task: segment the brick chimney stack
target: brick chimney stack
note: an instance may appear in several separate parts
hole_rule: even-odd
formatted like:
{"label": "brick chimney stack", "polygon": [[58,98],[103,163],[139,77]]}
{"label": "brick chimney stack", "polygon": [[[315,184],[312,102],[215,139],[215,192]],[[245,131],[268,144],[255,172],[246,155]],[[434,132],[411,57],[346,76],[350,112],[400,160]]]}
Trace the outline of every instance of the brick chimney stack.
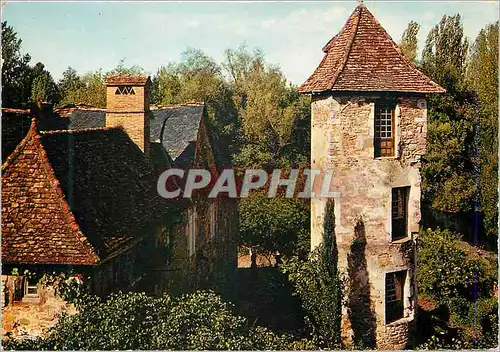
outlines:
{"label": "brick chimney stack", "polygon": [[149,103],[149,94],[151,82],[149,77],[137,75],[123,75],[119,76],[108,76],[106,79],[107,108],[106,113],[106,127],[122,126],[129,136],[148,157],[149,155],[150,142]]}

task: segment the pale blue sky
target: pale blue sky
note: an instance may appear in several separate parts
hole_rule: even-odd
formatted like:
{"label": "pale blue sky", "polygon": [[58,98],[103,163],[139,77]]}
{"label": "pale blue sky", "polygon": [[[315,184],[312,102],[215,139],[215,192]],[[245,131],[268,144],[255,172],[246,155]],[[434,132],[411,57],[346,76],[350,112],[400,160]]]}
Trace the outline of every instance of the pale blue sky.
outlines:
{"label": "pale blue sky", "polygon": [[[244,43],[250,48],[259,47],[264,51],[268,62],[279,65],[293,83],[300,84],[315,68],[322,57],[322,47],[342,26],[356,5],[357,1],[303,2],[169,2],[145,3],[89,2],[81,3],[69,2],[33,3],[8,1],[2,8],[2,18],[15,28],[23,42],[23,51],[31,54],[33,62],[42,61],[57,80],[69,64],[81,73],[101,68],[106,71],[115,67],[120,59],[124,58],[127,65],[140,65],[150,74],[154,74],[158,67],[172,61],[179,61],[184,50],[189,47],[201,49],[207,54],[220,61],[226,48],[235,48]],[[479,2],[416,2],[364,1],[367,6],[397,42],[409,21],[414,20],[421,24],[420,39],[420,50],[430,28],[436,24],[444,14],[462,14],[465,34],[472,38],[488,23],[498,20],[499,7],[497,1]]]}

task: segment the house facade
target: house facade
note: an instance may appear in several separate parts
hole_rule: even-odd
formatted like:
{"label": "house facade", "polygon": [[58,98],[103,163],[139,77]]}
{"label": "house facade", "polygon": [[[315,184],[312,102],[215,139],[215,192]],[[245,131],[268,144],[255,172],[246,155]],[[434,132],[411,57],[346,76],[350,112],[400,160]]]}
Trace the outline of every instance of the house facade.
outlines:
{"label": "house facade", "polygon": [[[335,235],[338,248],[338,268],[348,277],[347,298],[342,317],[342,339],[347,345],[354,344],[380,349],[403,349],[410,345],[416,317],[416,256],[415,239],[419,231],[421,186],[420,168],[422,155],[426,152],[427,114],[426,94],[445,91],[418,70],[404,55],[368,9],[361,2],[350,16],[341,31],[323,47],[324,57],[318,67],[299,89],[300,93],[312,95],[311,116],[311,169],[333,170],[332,189],[339,193],[334,197]],[[323,239],[323,224],[327,199],[314,197],[311,201],[311,245],[314,249]]]}
{"label": "house facade", "polygon": [[[217,171],[211,147],[204,104],[194,103],[168,107],[149,107],[150,78],[141,76],[114,76],[107,79],[107,110],[86,106],[70,106],[54,110],[46,106],[32,110],[30,126],[26,128],[26,111],[9,112],[9,141],[22,140],[5,161],[2,168],[2,300],[8,306],[30,303],[42,306],[46,300],[45,290],[37,283],[43,273],[70,272],[84,279],[94,293],[103,297],[114,291],[143,291],[150,294],[179,293],[201,287],[218,288],[216,278],[236,269],[236,236],[238,223],[236,208],[229,200],[200,197],[173,202],[161,198],[156,190],[159,173],[170,167],[205,167]],[[54,299],[55,291],[51,289],[50,296]]]}

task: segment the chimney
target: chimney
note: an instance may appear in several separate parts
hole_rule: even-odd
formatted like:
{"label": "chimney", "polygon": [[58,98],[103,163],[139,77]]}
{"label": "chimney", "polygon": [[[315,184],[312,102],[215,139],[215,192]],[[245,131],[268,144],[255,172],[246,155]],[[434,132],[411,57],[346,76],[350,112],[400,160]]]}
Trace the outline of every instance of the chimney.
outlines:
{"label": "chimney", "polygon": [[129,136],[146,155],[149,156],[150,143],[149,102],[149,94],[151,82],[149,77],[137,75],[121,75],[119,76],[108,76],[106,79],[106,93],[107,99],[106,122],[106,127],[122,126]]}

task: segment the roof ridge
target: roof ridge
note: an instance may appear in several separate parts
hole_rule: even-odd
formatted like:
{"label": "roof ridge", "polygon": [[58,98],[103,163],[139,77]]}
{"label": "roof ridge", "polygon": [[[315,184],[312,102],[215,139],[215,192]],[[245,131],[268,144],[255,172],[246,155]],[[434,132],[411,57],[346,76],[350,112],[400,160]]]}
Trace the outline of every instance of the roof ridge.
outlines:
{"label": "roof ridge", "polygon": [[331,82],[327,88],[332,89],[336,81],[344,69],[349,57],[352,46],[357,33],[358,28],[362,12],[362,9],[366,7],[360,3],[355,10],[357,14],[353,20],[355,21],[354,25],[354,29],[351,34],[347,48],[348,49],[344,51],[342,59],[333,77]]}
{"label": "roof ridge", "polygon": [[5,169],[19,156],[24,149],[26,145],[33,137],[39,133],[38,131],[37,122],[35,117],[32,117],[32,119],[28,132],[21,142],[17,145],[13,152],[9,155],[3,164],[1,168],[2,174]]}
{"label": "roof ridge", "polygon": [[114,126],[112,127],[98,127],[84,128],[74,129],[54,130],[50,130],[42,131],[41,130],[40,135],[44,135],[65,134],[76,134],[84,132],[99,131],[124,130],[121,126]]}
{"label": "roof ridge", "polygon": [[12,108],[8,108],[2,107],[1,110],[2,112],[11,113],[29,114],[30,113],[30,109],[24,109]]}
{"label": "roof ridge", "polygon": [[175,104],[161,105],[156,105],[155,108],[150,109],[152,110],[171,109],[177,108],[180,107],[192,106],[201,107],[205,106],[205,102],[191,101],[189,101],[187,102]]}

